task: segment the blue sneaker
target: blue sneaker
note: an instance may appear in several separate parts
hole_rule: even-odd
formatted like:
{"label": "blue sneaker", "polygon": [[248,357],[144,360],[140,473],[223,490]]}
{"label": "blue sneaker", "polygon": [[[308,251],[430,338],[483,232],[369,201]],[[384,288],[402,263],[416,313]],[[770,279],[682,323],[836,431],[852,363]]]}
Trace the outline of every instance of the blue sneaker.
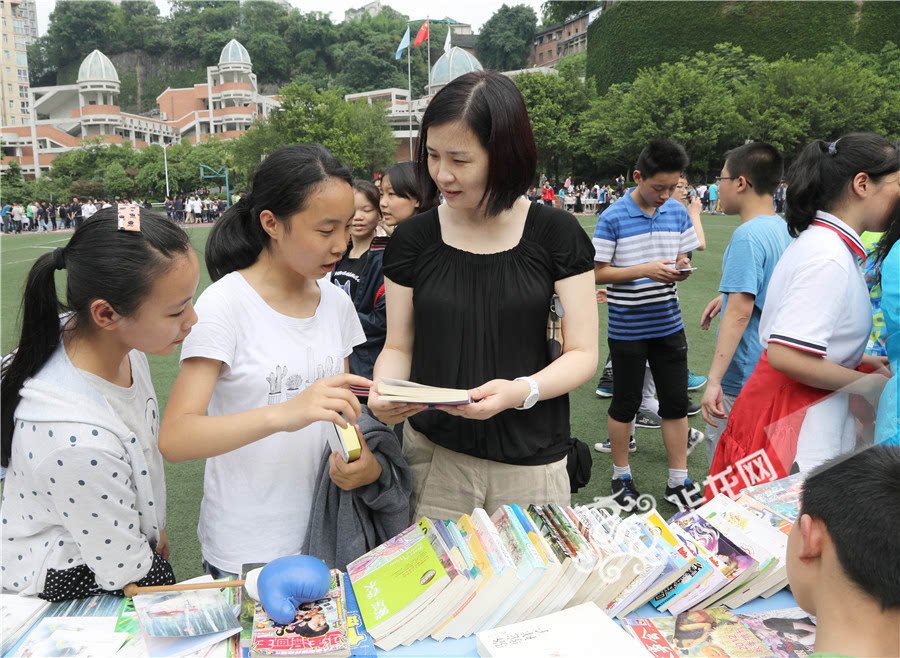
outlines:
{"label": "blue sneaker", "polygon": [[703,387],[707,382],[707,377],[700,375],[696,375],[690,369],[688,375],[688,390],[691,391],[697,390]]}
{"label": "blue sneaker", "polygon": [[640,494],[637,490],[633,479],[630,475],[626,475],[619,478],[612,479],[611,484],[611,491],[613,499],[620,508],[627,512],[631,512],[636,508]]}
{"label": "blue sneaker", "polygon": [[698,507],[702,504],[704,499],[702,489],[697,486],[687,477],[682,484],[676,487],[672,487],[667,484],[664,499],[677,507],[681,511]]}
{"label": "blue sneaker", "polygon": [[[607,453],[612,453],[610,439],[608,439],[604,442],[599,442],[595,443],[595,448],[598,452]],[[631,437],[629,444],[628,452],[632,453],[636,452],[636,443],[634,437]]]}
{"label": "blue sneaker", "polygon": [[609,398],[613,397],[613,386],[612,371],[611,367],[607,368],[605,367],[598,382],[598,385],[596,391],[596,395],[601,398]]}
{"label": "blue sneaker", "polygon": [[596,390],[596,395],[601,398],[613,398],[613,392],[612,388],[598,387]]}

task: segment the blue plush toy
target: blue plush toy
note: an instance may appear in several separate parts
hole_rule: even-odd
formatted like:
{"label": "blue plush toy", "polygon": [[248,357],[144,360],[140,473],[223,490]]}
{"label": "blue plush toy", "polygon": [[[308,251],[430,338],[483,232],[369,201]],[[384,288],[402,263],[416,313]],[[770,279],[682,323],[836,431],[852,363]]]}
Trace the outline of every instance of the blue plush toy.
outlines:
{"label": "blue plush toy", "polygon": [[308,555],[294,555],[275,559],[264,567],[252,571],[247,574],[245,588],[250,596],[261,603],[268,616],[276,623],[286,625],[294,621],[299,605],[326,597],[330,589],[331,581],[330,571],[322,560]]}

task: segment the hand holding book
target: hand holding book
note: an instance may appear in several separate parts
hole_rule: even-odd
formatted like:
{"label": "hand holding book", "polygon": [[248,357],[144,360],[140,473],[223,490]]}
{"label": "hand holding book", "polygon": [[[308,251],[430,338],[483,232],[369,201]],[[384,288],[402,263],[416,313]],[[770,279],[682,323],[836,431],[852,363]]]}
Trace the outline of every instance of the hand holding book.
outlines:
{"label": "hand holding book", "polygon": [[360,453],[358,458],[349,462],[345,461],[341,455],[333,451],[329,459],[330,468],[329,473],[331,480],[340,488],[347,492],[372,483],[380,477],[382,470],[381,465],[368,447],[361,432],[355,427],[359,442]]}
{"label": "hand holding book", "polygon": [[529,385],[523,381],[514,381],[502,379],[495,379],[468,391],[472,403],[457,405],[435,405],[435,408],[450,414],[478,420],[486,420],[507,409],[512,409],[522,406],[530,391]]}
{"label": "hand holding book", "polygon": [[428,404],[418,403],[404,403],[393,401],[387,396],[378,392],[383,384],[383,380],[377,378],[374,385],[370,388],[367,406],[381,422],[387,425],[394,425],[402,422],[413,415],[428,408]]}
{"label": "hand holding book", "polygon": [[359,399],[348,389],[352,385],[362,387],[370,387],[373,383],[364,377],[348,374],[342,374],[316,381],[295,397],[272,407],[273,411],[278,414],[273,431],[297,431],[317,421],[325,421],[334,423],[345,428],[349,421],[352,425],[361,414]]}

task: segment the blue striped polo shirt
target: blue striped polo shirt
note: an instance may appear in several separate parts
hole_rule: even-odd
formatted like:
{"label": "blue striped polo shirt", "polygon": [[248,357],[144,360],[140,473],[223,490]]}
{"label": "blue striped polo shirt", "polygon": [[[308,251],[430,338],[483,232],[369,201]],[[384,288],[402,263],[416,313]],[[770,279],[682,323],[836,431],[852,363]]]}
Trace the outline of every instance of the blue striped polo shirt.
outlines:
{"label": "blue striped polo shirt", "polygon": [[[698,248],[700,244],[686,209],[680,202],[670,199],[651,216],[642,211],[631,197],[631,193],[626,193],[624,197],[610,207],[599,217],[594,233],[595,261],[608,263],[614,267],[628,267],[663,259],[675,261],[678,256]],[[666,336],[684,328],[675,283],[663,284],[647,278],[607,285],[609,322],[608,337],[621,340],[638,340]]]}

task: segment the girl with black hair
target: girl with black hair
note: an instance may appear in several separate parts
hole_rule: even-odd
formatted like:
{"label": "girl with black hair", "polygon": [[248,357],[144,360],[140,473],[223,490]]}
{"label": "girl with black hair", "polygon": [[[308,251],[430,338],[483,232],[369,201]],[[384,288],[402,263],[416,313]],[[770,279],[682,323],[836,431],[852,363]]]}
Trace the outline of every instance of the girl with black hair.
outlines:
{"label": "girl with black hair", "polygon": [[[527,201],[523,196],[535,176],[536,147],[524,100],[512,80],[498,73],[472,72],[453,80],[432,99],[423,117],[417,149],[417,173],[424,198],[442,194],[445,202],[402,223],[387,245],[384,264],[388,320],[387,342],[375,366],[375,378],[410,379],[428,385],[469,390],[473,403],[456,407],[441,406],[425,411],[423,406],[384,402],[373,388],[368,407],[386,424],[405,420],[403,448],[413,475],[412,517],[457,518],[479,506],[493,512],[499,505],[517,503],[569,503],[571,486],[566,465],[570,447],[568,392],[592,378],[597,366],[598,320],[593,273],[593,247],[572,214]],[[562,354],[553,361],[545,332],[554,292],[565,310]]]}
{"label": "girl with black hair", "polygon": [[[379,206],[380,195],[376,186],[369,181],[353,179],[353,187],[355,211],[352,219],[350,231],[351,240],[329,279],[347,293],[353,302],[367,340],[355,348],[349,358],[350,372],[371,379],[374,364],[384,344],[386,332],[386,313],[382,264],[388,237],[377,237],[376,233],[381,217]],[[368,395],[368,388],[350,388],[364,403]]]}
{"label": "girl with black hair", "polygon": [[435,195],[431,194],[429,198],[420,191],[414,162],[401,162],[388,167],[382,178],[380,205],[384,229],[389,237],[397,225],[416,214],[427,211],[435,205]]}
{"label": "girl with black hair", "polygon": [[[191,301],[199,282],[199,264],[185,233],[162,216],[130,205],[102,210],[81,225],[66,246],[40,256],[30,271],[24,294],[22,334],[15,352],[4,362],[2,385],[2,464],[8,468],[2,503],[2,589],[55,601],[120,590],[130,582],[146,585],[174,583],[166,534],[166,496],[163,464],[157,445],[159,412],[145,352],[160,355],[172,353],[197,321]],[[66,305],[56,298],[55,272],[66,269]],[[140,222],[121,230],[119,217]]]}
{"label": "girl with black hair", "polygon": [[[327,150],[317,145],[294,145],[278,149],[265,159],[254,174],[251,190],[216,223],[206,243],[206,262],[213,282],[197,300],[198,323],[181,351],[181,369],[170,395],[160,434],[160,449],[169,462],[206,458],[203,495],[198,532],[206,570],[210,573],[239,573],[243,563],[263,562],[302,551],[321,460],[333,422],[345,427],[360,415],[360,405],[348,386],[369,387],[369,379],[348,374],[347,357],[366,340],[351,299],[327,279],[347,247],[354,210],[352,176]],[[363,441],[363,455],[349,465],[332,455],[331,473],[349,490],[374,482],[382,469]]]}
{"label": "girl with black hair", "polygon": [[[864,354],[873,319],[867,286],[857,260],[866,258],[860,235],[865,231],[891,231],[900,198],[900,150],[881,136],[855,132],[831,142],[817,140],[805,148],[788,172],[786,221],[794,240],[786,249],[772,273],[760,322],[760,340],[768,346],[736,401],[714,457],[710,472],[713,479],[732,472],[745,478],[735,489],[810,469],[832,457],[852,451],[856,441],[856,426],[849,394],[859,393],[874,405],[887,380],[882,374],[865,374],[885,367],[888,359]],[[707,487],[707,497],[714,495],[718,484]]]}

